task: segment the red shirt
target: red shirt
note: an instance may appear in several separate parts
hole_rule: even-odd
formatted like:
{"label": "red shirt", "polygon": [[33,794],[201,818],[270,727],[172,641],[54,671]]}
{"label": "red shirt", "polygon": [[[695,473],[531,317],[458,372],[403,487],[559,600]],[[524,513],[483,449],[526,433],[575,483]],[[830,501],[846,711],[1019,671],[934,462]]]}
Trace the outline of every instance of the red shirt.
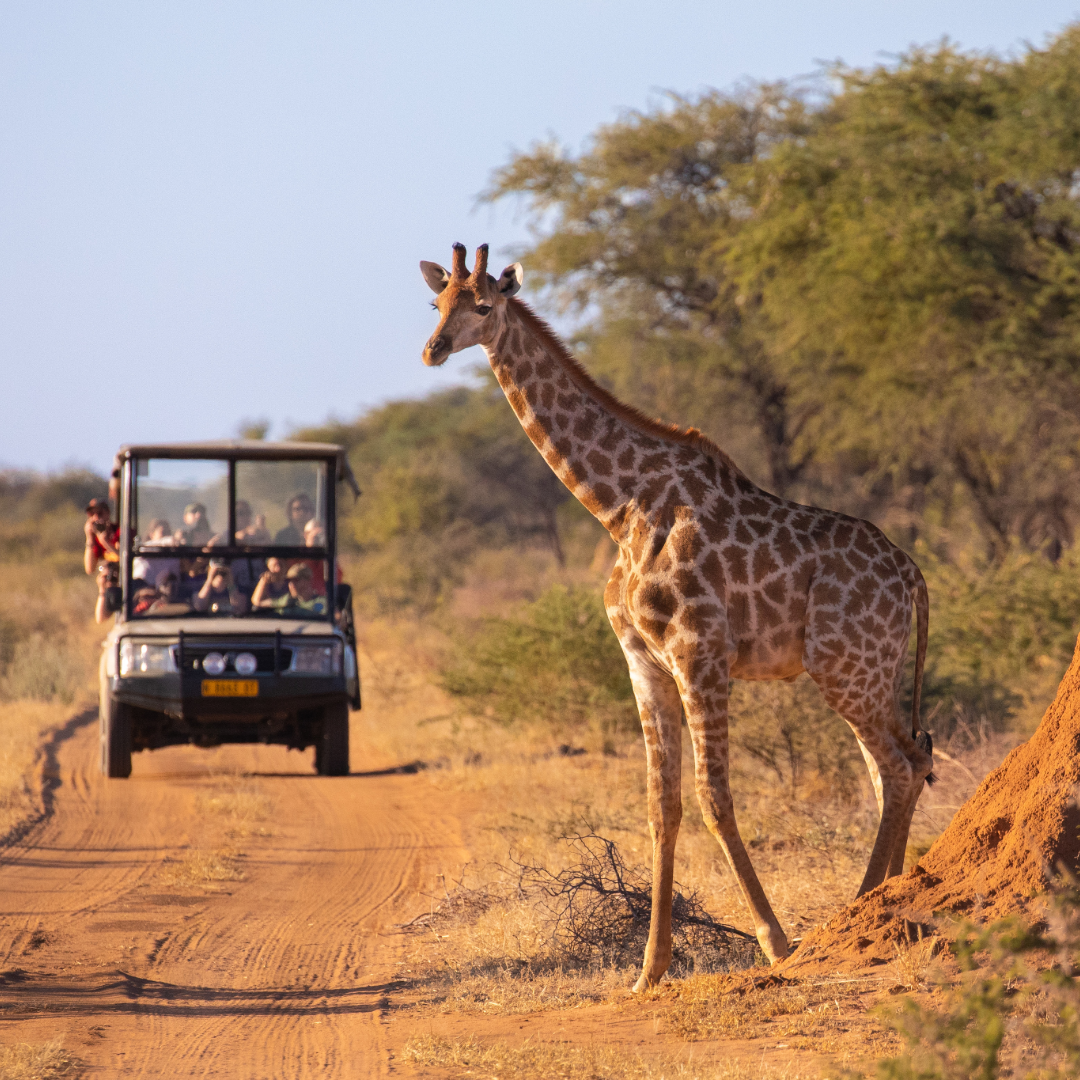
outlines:
{"label": "red shirt", "polygon": [[[109,561],[114,562],[118,561],[118,555],[113,551],[108,550],[102,543],[97,531],[91,532],[92,560],[95,565],[103,561]],[[114,549],[118,549],[119,541],[119,525],[110,522],[105,532],[106,539],[110,542]]]}

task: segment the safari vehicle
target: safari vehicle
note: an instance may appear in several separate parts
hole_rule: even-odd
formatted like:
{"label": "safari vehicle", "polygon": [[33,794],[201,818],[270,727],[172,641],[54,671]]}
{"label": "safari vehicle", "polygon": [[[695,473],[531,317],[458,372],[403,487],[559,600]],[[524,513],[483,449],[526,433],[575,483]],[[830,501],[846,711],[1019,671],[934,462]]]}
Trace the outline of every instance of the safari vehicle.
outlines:
{"label": "safari vehicle", "polygon": [[102,773],[110,777],[129,777],[133,753],[179,744],[268,743],[303,750],[313,746],[318,774],[345,775],[349,767],[349,707],[360,708],[360,688],[350,586],[339,583],[336,555],[336,495],[342,482],[358,492],[342,448],[332,444],[228,442],[122,446],[112,475],[119,484],[119,583],[104,590],[104,603],[117,619],[104,643],[100,671],[100,736]]}

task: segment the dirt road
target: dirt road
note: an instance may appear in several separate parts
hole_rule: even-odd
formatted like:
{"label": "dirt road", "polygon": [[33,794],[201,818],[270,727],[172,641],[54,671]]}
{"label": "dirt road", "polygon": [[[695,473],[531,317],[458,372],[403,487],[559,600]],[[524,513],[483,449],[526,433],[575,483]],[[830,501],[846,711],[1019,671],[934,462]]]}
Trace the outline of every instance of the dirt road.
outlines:
{"label": "dirt road", "polygon": [[[354,746],[351,777],[325,779],[312,774],[309,756],[270,747],[180,748],[136,755],[130,780],[104,781],[97,770],[97,716],[73,720],[52,742],[45,761],[47,818],[0,855],[0,956],[7,958],[0,979],[0,1040],[7,1043],[63,1036],[66,1048],[88,1064],[90,1076],[235,1078],[370,1077],[410,1074],[406,1065],[392,1065],[384,1016],[405,944],[392,928],[424,907],[419,891],[466,860],[456,822],[421,776],[376,773],[390,763],[365,761]],[[207,811],[207,798],[240,771],[253,773],[260,797],[273,811],[256,830],[230,831],[228,817]],[[183,878],[186,868],[216,861],[240,878],[192,885]]]}

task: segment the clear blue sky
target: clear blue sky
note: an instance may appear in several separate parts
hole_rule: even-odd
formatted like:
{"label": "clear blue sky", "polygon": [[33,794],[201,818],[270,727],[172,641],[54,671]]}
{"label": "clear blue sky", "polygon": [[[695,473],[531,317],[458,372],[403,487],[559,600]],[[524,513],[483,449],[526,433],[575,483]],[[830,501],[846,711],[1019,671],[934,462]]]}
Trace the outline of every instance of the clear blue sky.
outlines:
{"label": "clear blue sky", "polygon": [[389,399],[419,395],[462,378],[474,357],[460,354],[438,373],[423,367],[418,356],[435,323],[417,266],[421,258],[447,262],[452,241],[492,243],[494,263],[525,234],[511,210],[475,209],[475,195],[513,151],[552,134],[576,150],[599,124],[658,100],[659,93],[810,73],[822,59],[864,66],[947,35],[965,47],[1007,52],[1044,39],[1077,16],[1073,2],[960,0],[904,3],[768,0],[755,3],[553,0],[540,4],[362,4],[346,1],[9,2],[0,4],[0,336],[6,391],[0,399],[0,465],[52,469],[74,463],[104,469],[121,441],[229,437],[243,418],[267,417],[273,437],[332,415],[348,418]]}

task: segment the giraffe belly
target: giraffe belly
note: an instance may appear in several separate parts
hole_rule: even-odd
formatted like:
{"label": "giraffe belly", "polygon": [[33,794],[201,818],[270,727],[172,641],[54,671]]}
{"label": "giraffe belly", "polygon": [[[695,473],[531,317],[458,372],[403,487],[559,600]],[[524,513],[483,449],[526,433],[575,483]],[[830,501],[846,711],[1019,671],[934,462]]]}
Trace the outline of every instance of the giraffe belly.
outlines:
{"label": "giraffe belly", "polygon": [[731,677],[746,681],[758,681],[795,680],[805,669],[803,665],[801,643],[797,649],[783,649],[768,653],[763,653],[760,647],[755,648],[749,643],[740,643],[736,657],[730,668]]}

